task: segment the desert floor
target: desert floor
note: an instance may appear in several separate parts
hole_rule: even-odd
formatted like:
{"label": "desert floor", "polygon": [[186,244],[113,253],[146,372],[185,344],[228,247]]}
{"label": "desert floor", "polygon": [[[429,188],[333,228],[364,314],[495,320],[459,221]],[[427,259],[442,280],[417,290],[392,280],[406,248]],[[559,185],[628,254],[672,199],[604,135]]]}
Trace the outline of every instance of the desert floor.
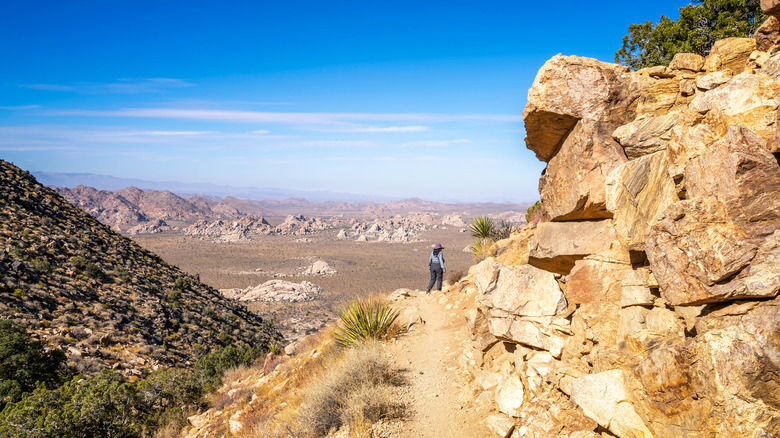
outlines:
{"label": "desert floor", "polygon": [[[296,339],[335,319],[341,306],[351,299],[379,294],[384,295],[399,288],[424,289],[429,281],[427,262],[432,245],[437,242],[443,244],[448,277],[460,270],[465,274],[474,262],[473,254],[463,251],[473,240],[469,234],[454,228],[440,228],[422,232],[418,243],[361,242],[335,239],[329,232],[303,237],[279,236],[262,236],[249,242],[219,243],[187,237],[177,233],[132,236],[135,241],[188,273],[199,276],[201,281],[217,289],[242,288],[258,285],[275,278],[293,282],[310,281],[324,289],[316,300],[300,303],[249,303],[247,307],[271,320],[290,339]],[[323,260],[336,270],[337,274],[326,276],[308,276],[301,273],[316,260]]]}

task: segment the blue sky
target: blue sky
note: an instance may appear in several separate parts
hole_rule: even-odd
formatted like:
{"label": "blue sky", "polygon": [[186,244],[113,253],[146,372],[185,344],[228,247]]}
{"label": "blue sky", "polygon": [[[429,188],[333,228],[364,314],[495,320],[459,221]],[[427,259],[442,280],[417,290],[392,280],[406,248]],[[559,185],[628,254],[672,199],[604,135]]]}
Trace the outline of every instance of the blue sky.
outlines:
{"label": "blue sky", "polygon": [[0,8],[0,157],[30,171],[93,173],[157,181],[206,182],[224,185],[319,190],[438,200],[531,202],[538,199],[537,180],[544,166],[525,147],[521,116],[529,87],[542,64],[556,53],[594,57],[611,63],[629,24],[658,19],[663,14],[676,18],[685,1],[622,2],[438,1],[143,1],[44,1],[5,2]]}

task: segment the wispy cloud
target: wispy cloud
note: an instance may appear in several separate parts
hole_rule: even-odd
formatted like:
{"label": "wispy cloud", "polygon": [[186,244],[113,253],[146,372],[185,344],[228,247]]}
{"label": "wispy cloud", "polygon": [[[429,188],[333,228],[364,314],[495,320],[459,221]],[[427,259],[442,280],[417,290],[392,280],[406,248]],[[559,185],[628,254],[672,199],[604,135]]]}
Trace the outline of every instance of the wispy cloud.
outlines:
{"label": "wispy cloud", "polygon": [[195,84],[179,79],[171,78],[121,78],[114,82],[106,83],[82,82],[71,84],[28,84],[20,85],[21,87],[39,90],[50,91],[71,92],[85,94],[134,94],[156,92],[172,88],[183,88],[195,86]]}
{"label": "wispy cloud", "polygon": [[0,110],[19,111],[24,111],[29,110],[36,109],[40,108],[40,105],[20,105],[18,106],[0,106]]}
{"label": "wispy cloud", "polygon": [[323,140],[319,141],[311,141],[300,143],[304,146],[327,147],[376,147],[379,145],[373,142],[356,140]]}
{"label": "wispy cloud", "polygon": [[471,143],[471,140],[467,139],[457,139],[453,140],[435,140],[417,141],[405,143],[400,146],[404,147],[442,147],[457,144],[464,144]]}
{"label": "wispy cloud", "polygon": [[329,131],[342,132],[367,133],[399,133],[418,132],[427,131],[430,127],[418,125],[414,125],[410,126],[390,126],[386,127],[372,126],[350,126],[330,129]]}
{"label": "wispy cloud", "polygon": [[[52,115],[141,118],[199,120],[220,121],[242,123],[269,123],[303,125],[342,126],[344,130],[359,130],[356,132],[400,132],[404,130],[420,131],[428,129],[419,123],[450,122],[464,122],[468,121],[485,122],[520,122],[523,118],[519,115],[495,114],[463,114],[459,115],[420,113],[329,113],[307,112],[270,112],[212,109],[148,108],[128,108],[119,110],[99,111],[75,110],[51,112]],[[384,127],[355,125],[360,122],[410,122],[417,123],[413,126],[396,126]]]}

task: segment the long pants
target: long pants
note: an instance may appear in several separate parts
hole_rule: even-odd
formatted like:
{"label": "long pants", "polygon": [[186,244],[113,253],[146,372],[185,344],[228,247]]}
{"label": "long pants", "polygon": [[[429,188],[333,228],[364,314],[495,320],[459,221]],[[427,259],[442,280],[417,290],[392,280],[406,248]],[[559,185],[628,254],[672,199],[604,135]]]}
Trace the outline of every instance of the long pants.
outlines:
{"label": "long pants", "polygon": [[433,287],[435,282],[436,284],[437,290],[441,291],[442,285],[443,275],[443,271],[441,267],[437,264],[433,264],[430,268],[430,281],[427,290],[430,291]]}

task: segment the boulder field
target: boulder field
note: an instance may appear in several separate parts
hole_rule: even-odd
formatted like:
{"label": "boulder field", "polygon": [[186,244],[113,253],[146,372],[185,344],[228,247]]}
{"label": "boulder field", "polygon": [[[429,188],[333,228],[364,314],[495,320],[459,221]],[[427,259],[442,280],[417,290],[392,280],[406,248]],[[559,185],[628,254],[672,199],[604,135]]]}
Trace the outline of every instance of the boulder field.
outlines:
{"label": "boulder field", "polygon": [[646,437],[780,436],[780,133],[777,122],[780,91],[780,53],[777,30],[765,29],[756,38],[731,38],[717,42],[708,56],[679,53],[670,64],[631,72],[626,67],[581,57],[556,55],[541,68],[529,92],[524,114],[527,147],[548,165],[538,182],[545,220],[502,245],[513,257],[497,256],[478,263],[459,287],[476,291],[477,308],[468,315],[473,337],[462,363],[471,372],[473,397],[494,405],[497,435],[517,437],[595,436]]}

